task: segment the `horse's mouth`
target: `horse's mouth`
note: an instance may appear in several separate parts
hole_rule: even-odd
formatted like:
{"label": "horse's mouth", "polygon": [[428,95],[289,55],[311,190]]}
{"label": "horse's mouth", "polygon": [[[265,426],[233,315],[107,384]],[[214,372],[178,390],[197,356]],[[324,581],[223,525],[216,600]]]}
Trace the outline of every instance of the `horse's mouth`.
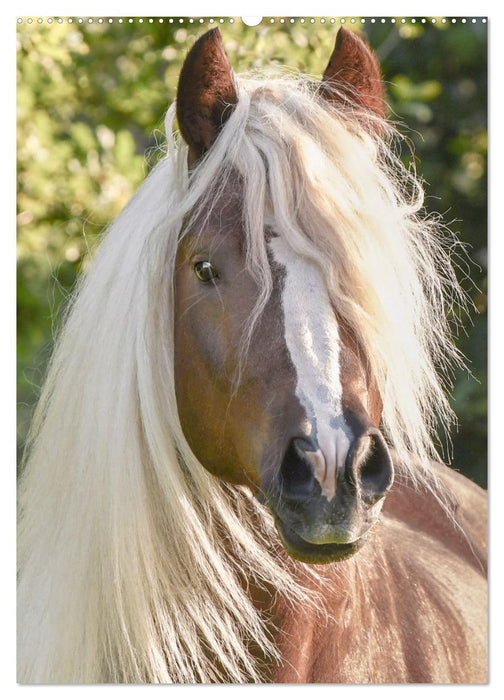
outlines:
{"label": "horse's mouth", "polygon": [[352,556],[361,548],[365,541],[365,537],[362,537],[351,543],[340,544],[336,543],[316,544],[309,542],[304,539],[279,518],[275,517],[275,523],[283,544],[288,554],[294,558],[307,563],[318,564],[323,564],[337,561],[341,561]]}

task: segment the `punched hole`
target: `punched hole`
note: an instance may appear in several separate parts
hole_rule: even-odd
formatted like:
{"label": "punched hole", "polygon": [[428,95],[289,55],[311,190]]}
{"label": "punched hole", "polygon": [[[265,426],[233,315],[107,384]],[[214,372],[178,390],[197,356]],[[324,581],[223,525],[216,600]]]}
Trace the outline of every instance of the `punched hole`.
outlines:
{"label": "punched hole", "polygon": [[260,24],[263,18],[261,17],[254,17],[248,16],[246,17],[242,17],[241,19],[243,23],[247,26],[252,27],[256,26]]}

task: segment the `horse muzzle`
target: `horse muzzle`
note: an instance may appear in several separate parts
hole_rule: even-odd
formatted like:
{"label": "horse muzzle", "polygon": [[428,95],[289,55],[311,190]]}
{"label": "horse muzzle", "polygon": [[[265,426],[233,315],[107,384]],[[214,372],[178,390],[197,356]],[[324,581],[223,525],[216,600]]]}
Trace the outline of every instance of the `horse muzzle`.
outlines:
{"label": "horse muzzle", "polygon": [[[312,563],[324,563],[345,559],[353,555],[365,542],[367,533],[377,521],[386,495],[393,483],[393,465],[387,446],[379,430],[370,426],[366,431],[352,441],[346,453],[343,463],[332,470],[328,466],[331,461],[310,438],[298,437],[291,439],[286,451],[275,483],[264,490],[265,496],[263,500],[273,513],[277,528],[287,552],[295,558]],[[332,478],[333,484],[328,488],[328,483]]]}

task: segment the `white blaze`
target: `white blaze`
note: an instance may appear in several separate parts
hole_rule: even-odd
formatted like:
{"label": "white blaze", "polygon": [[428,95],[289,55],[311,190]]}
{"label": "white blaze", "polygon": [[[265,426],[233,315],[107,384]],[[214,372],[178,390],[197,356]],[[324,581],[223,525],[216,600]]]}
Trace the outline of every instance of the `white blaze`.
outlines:
{"label": "white blaze", "polygon": [[282,297],[286,345],[297,374],[296,394],[305,410],[310,426],[312,436],[316,438],[320,449],[316,452],[308,452],[317,479],[321,485],[322,493],[330,500],[335,495],[338,470],[343,468],[350,444],[349,436],[351,432],[342,415],[342,387],[340,377],[340,340],[337,322],[321,272],[314,264],[298,255],[278,236],[270,240],[269,245],[275,261],[284,268],[285,276]]}

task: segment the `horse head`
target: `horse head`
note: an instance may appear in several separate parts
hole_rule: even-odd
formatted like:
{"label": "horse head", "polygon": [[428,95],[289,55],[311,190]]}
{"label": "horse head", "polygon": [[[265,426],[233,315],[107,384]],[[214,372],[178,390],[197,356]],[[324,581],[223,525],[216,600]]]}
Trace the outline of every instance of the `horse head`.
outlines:
{"label": "horse head", "polygon": [[[376,523],[385,497],[393,482],[393,466],[387,446],[379,427],[383,403],[363,346],[328,291],[326,276],[316,260],[300,253],[278,230],[274,207],[264,207],[264,243],[270,282],[267,295],[247,262],[249,253],[243,217],[244,182],[239,173],[231,170],[224,181],[216,184],[213,204],[190,218],[179,241],[175,269],[175,369],[177,403],[182,429],[192,452],[207,470],[226,482],[248,485],[272,512],[284,546],[293,557],[310,562],[326,562],[349,557],[362,545],[370,528]],[[190,178],[197,176],[198,168],[219,141],[219,136],[239,104],[240,96],[218,30],[211,30],[198,40],[187,57],[181,73],[177,99],[177,116],[182,137],[187,142]],[[352,104],[380,119],[384,116],[383,86],[376,58],[366,44],[352,32],[341,29],[319,90],[320,98],[338,105]],[[258,298],[264,300],[257,314]]]}

